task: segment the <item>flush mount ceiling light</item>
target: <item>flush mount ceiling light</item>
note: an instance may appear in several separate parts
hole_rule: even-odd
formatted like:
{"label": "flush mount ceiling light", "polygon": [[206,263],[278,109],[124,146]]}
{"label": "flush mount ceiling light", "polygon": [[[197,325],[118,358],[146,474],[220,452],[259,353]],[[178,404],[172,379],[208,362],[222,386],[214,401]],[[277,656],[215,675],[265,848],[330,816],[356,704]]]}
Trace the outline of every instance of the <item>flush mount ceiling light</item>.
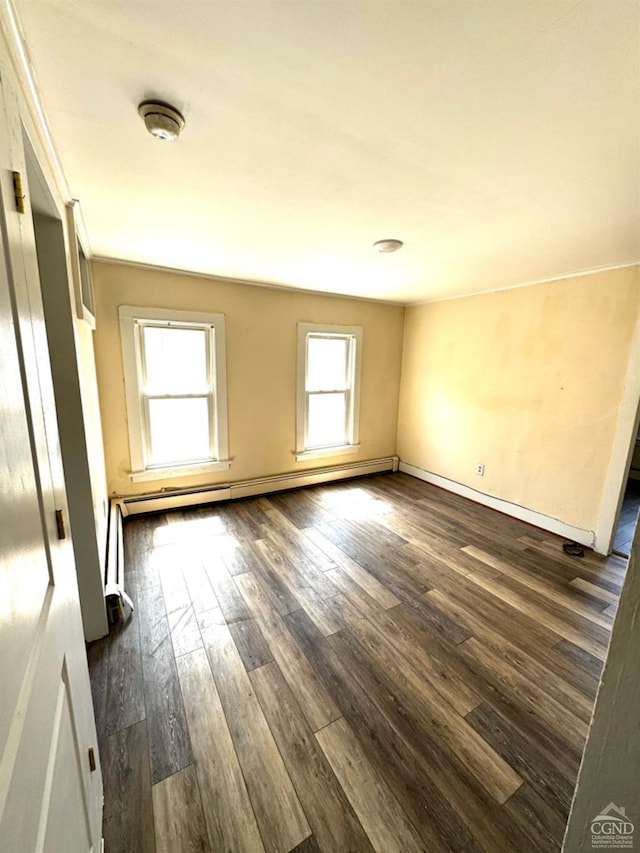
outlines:
{"label": "flush mount ceiling light", "polygon": [[385,253],[389,253],[397,251],[403,246],[403,242],[397,239],[383,239],[375,242],[373,246],[378,252]]}
{"label": "flush mount ceiling light", "polygon": [[154,101],[143,101],[138,108],[138,112],[143,119],[148,132],[156,138],[168,141],[175,141],[186,124],[182,115],[174,108],[165,103]]}

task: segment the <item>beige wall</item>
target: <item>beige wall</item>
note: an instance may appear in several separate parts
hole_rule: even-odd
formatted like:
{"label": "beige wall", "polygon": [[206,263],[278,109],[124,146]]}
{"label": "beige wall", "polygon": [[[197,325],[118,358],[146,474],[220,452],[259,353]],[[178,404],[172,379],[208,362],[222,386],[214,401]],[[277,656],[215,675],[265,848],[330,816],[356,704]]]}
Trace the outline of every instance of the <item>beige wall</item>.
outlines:
{"label": "beige wall", "polygon": [[[109,492],[123,495],[152,491],[167,486],[184,486],[234,481],[392,455],[396,453],[397,408],[401,362],[404,308],[380,303],[246,285],[140,267],[100,262],[93,264],[97,322],[95,349]],[[213,474],[134,484],[129,477],[130,465],[123,374],[117,307],[123,304],[225,313],[226,318],[230,470]],[[359,453],[296,463],[295,459],[296,325],[297,321],[364,326],[361,396],[360,433],[361,447]]]}
{"label": "beige wall", "polygon": [[[398,429],[398,452],[402,461],[589,531],[595,529],[619,413],[633,334],[640,307],[640,266],[471,297],[407,308]],[[477,463],[485,464],[484,478],[474,474]]]}

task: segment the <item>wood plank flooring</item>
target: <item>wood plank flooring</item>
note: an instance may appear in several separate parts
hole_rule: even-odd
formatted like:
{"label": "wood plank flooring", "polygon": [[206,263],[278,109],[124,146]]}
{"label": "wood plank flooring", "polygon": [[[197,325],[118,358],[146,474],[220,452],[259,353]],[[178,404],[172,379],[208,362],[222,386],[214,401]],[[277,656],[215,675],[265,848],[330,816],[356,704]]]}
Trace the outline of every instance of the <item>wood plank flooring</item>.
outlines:
{"label": "wood plank flooring", "polygon": [[613,548],[616,553],[629,556],[631,544],[640,508],[640,480],[629,478],[626,487],[620,516],[615,535]]}
{"label": "wood plank flooring", "polygon": [[431,851],[559,851],[626,562],[622,558],[570,557],[562,552],[562,540],[402,474],[389,474],[236,502],[130,519],[125,522],[126,585],[138,607],[129,621],[88,649],[105,787],[105,853],[204,851],[336,853]]}

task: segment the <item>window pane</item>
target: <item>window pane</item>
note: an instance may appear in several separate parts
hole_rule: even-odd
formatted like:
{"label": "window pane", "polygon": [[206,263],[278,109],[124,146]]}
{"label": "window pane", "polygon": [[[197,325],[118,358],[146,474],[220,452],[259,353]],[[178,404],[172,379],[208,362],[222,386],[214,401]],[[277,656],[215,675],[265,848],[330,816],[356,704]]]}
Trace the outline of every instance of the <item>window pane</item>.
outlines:
{"label": "window pane", "polygon": [[209,419],[208,398],[195,398],[177,399],[149,399],[149,424],[150,456],[149,465],[162,465],[172,463],[186,463],[210,458]]}
{"label": "window pane", "polygon": [[206,331],[202,329],[181,329],[166,327],[143,326],[146,369],[146,392],[151,394],[194,393],[207,391]]}
{"label": "window pane", "polygon": [[328,338],[308,336],[307,341],[307,391],[343,389],[347,387],[347,366],[349,341],[344,338]]}
{"label": "window pane", "polygon": [[347,444],[346,411],[346,393],[333,393],[331,394],[310,394],[308,400],[307,448],[314,448]]}

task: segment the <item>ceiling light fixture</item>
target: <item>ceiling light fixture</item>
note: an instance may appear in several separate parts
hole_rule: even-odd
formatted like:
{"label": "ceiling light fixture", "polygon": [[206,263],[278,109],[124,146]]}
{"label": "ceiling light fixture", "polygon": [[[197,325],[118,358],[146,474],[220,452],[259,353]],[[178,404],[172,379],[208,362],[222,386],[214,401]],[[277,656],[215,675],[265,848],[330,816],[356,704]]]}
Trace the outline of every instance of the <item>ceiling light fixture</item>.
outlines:
{"label": "ceiling light fixture", "polygon": [[165,103],[154,101],[143,101],[138,108],[139,115],[143,118],[146,128],[151,135],[159,139],[169,141],[175,141],[186,124],[182,115],[174,108]]}
{"label": "ceiling light fixture", "polygon": [[396,239],[383,239],[375,242],[373,246],[378,252],[385,253],[389,253],[397,251],[403,246],[403,241]]}

